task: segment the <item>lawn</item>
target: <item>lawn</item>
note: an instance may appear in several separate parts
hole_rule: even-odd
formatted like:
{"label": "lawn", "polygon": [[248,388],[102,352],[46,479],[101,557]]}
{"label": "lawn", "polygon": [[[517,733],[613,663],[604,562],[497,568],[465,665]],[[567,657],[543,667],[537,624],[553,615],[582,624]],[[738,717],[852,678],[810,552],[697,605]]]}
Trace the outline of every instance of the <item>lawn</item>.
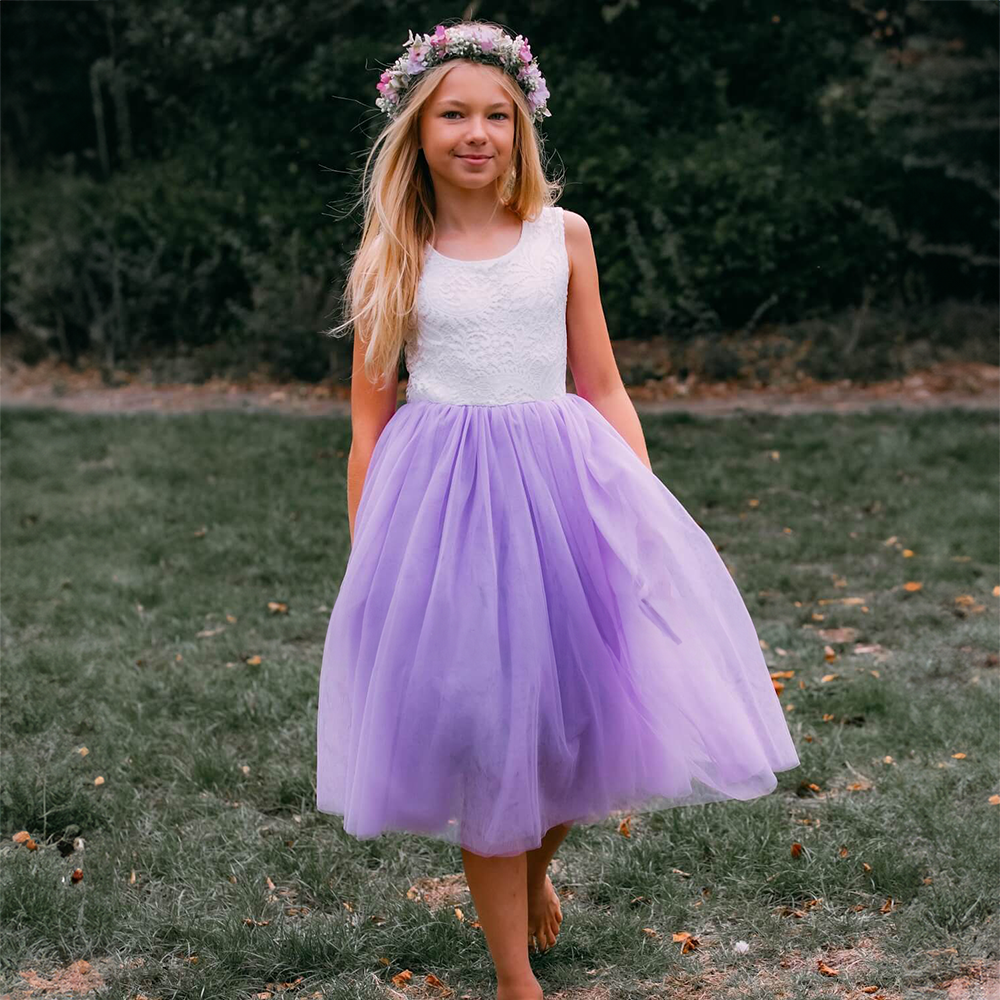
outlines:
{"label": "lawn", "polygon": [[[493,996],[491,966],[455,847],[409,834],[358,842],[314,807],[315,711],[323,638],[349,551],[345,478],[349,421],[243,413],[93,415],[2,410],[2,756],[0,876],[3,947],[0,988],[25,987],[24,969],[43,974],[85,958],[121,998],[382,997],[388,994],[464,998]],[[809,998],[942,996],[928,991],[999,958],[996,910],[1000,872],[998,756],[998,417],[989,412],[642,417],[655,472],[712,537],[748,603],[802,760],[769,797],[624,816],[572,830],[552,869],[565,917],[557,946],[532,960],[548,997]]]}

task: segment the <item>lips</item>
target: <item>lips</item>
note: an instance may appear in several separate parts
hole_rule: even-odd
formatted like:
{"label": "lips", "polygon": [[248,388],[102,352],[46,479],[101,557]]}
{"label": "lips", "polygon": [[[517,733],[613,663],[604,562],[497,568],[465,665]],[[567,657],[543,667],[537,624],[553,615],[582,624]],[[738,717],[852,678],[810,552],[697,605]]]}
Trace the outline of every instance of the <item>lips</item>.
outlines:
{"label": "lips", "polygon": [[480,161],[485,160],[490,158],[489,156],[480,154],[459,154],[459,158],[467,159],[475,161]]}

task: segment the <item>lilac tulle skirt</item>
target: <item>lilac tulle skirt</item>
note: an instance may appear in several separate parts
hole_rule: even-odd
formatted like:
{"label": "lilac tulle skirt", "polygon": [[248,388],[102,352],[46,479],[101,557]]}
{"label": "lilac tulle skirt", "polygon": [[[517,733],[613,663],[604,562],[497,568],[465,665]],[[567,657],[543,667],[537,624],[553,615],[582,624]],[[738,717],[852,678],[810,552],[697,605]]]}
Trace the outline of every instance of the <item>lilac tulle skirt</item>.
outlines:
{"label": "lilac tulle skirt", "polygon": [[502,405],[469,405],[413,400],[399,407],[380,435],[365,478],[348,565],[329,621],[320,678],[317,723],[317,809],[343,817],[343,829],[360,840],[402,830],[461,845],[477,854],[510,856],[538,847],[546,830],[561,822],[597,823],[616,810],[644,811],[726,799],[750,800],[776,788],[776,773],[800,763],[754,629],[737,586],[709,537],[599,411],[577,394]]}

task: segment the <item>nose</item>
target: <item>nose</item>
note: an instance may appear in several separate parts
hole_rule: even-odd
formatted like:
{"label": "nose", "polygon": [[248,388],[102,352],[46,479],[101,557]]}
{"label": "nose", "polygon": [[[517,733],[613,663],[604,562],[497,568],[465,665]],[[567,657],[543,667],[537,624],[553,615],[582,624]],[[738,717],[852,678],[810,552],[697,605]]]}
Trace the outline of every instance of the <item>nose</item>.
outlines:
{"label": "nose", "polygon": [[484,142],[486,138],[485,133],[485,128],[480,119],[478,117],[470,119],[468,141],[476,143],[480,143]]}

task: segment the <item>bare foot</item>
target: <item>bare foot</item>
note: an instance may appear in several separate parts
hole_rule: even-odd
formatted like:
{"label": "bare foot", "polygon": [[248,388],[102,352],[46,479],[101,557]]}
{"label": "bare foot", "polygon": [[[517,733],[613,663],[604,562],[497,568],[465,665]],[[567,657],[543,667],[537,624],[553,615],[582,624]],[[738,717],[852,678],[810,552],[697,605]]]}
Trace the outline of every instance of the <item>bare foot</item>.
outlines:
{"label": "bare foot", "polygon": [[543,882],[537,889],[528,888],[528,927],[529,949],[534,938],[536,951],[546,951],[554,944],[559,933],[559,926],[563,918],[559,898],[547,873]]}
{"label": "bare foot", "polygon": [[532,976],[530,983],[520,985],[514,984],[498,984],[497,995],[497,1000],[543,1000],[543,990],[536,978]]}

